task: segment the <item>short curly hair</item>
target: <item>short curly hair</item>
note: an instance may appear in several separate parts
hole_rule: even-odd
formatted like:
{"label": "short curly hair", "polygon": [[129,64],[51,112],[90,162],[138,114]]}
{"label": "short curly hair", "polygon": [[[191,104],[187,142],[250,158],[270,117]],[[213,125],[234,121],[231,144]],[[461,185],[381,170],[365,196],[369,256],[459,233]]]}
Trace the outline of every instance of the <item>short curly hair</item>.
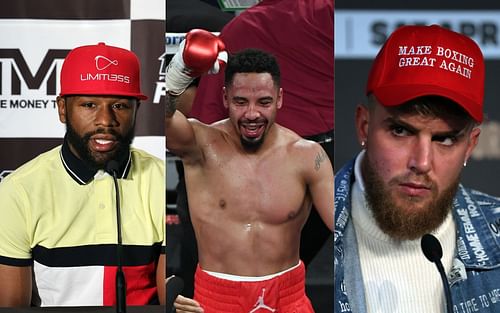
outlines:
{"label": "short curly hair", "polygon": [[245,49],[234,55],[230,56],[225,69],[225,86],[227,87],[231,85],[235,74],[240,73],[269,73],[272,77],[274,84],[278,87],[280,87],[281,77],[279,66],[275,57],[271,54],[262,50],[256,49]]}

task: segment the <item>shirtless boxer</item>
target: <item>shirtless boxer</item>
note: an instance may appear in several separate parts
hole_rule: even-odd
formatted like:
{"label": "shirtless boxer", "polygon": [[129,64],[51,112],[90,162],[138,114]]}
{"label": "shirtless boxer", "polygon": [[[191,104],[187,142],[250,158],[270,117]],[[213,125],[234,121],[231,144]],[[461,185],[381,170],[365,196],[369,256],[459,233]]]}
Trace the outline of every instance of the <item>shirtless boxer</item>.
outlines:
{"label": "shirtless boxer", "polygon": [[273,122],[282,103],[279,66],[273,56],[260,50],[244,50],[230,59],[225,70],[224,105],[229,110],[229,118],[209,125],[187,118],[176,110],[176,100],[194,77],[209,72],[216,72],[223,65],[224,45],[218,38],[207,32],[198,30],[190,32],[167,68],[167,106],[165,123],[168,149],[183,160],[190,212],[198,244],[199,264],[195,277],[195,298],[206,313],[275,311],[280,312],[314,312],[305,294],[305,270],[299,259],[300,231],[307,218],[313,203],[327,226],[333,230],[333,170],[326,154],[319,144],[303,139],[293,132]]}

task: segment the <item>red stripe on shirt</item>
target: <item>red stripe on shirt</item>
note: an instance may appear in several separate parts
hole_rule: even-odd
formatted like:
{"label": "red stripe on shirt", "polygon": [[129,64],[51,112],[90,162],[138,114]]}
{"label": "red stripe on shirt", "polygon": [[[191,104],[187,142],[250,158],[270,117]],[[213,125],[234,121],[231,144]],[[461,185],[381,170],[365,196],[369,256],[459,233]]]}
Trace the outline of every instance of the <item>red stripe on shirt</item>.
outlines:
{"label": "red stripe on shirt", "polygon": [[[157,295],[155,263],[154,262],[147,265],[139,266],[124,266],[123,271],[125,275],[126,287],[126,293],[127,305],[145,305],[150,304]],[[103,294],[103,306],[112,306],[116,304],[116,290],[115,286],[117,267],[115,266],[105,266],[104,269]]]}

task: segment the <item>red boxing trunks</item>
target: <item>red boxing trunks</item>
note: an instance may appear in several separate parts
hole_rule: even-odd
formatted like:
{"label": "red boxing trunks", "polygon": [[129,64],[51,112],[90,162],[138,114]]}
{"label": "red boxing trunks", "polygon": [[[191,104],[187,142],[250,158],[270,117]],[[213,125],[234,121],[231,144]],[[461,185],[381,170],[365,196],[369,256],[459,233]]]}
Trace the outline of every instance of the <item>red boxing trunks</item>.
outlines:
{"label": "red boxing trunks", "polygon": [[254,279],[248,281],[247,277],[241,277],[241,279],[235,280],[224,279],[216,277],[204,271],[198,265],[195,276],[195,286],[194,299],[200,303],[205,313],[262,313],[266,312],[287,313],[314,313],[312,306],[305,293],[305,267],[301,261],[300,264],[289,270],[284,271],[268,279],[266,275],[262,280],[254,281]]}

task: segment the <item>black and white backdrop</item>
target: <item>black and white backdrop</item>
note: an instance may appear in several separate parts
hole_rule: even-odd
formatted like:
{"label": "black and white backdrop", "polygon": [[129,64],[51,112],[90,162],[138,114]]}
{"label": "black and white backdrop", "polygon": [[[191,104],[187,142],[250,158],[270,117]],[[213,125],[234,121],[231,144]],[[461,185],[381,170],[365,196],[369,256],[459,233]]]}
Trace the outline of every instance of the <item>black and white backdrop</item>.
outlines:
{"label": "black and white backdrop", "polygon": [[163,159],[165,154],[163,118],[164,104],[165,13],[166,9],[166,0],[74,0],[70,1],[60,0],[17,0],[3,2],[0,12],[0,179],[22,164],[39,154],[61,143],[66,127],[59,121],[55,104],[55,99],[59,92],[59,75],[64,58],[71,49],[77,46],[95,44],[101,42],[132,50],[138,55],[141,63],[142,90],[150,98],[143,102],[139,110],[135,138],[133,145],[148,151]]}

